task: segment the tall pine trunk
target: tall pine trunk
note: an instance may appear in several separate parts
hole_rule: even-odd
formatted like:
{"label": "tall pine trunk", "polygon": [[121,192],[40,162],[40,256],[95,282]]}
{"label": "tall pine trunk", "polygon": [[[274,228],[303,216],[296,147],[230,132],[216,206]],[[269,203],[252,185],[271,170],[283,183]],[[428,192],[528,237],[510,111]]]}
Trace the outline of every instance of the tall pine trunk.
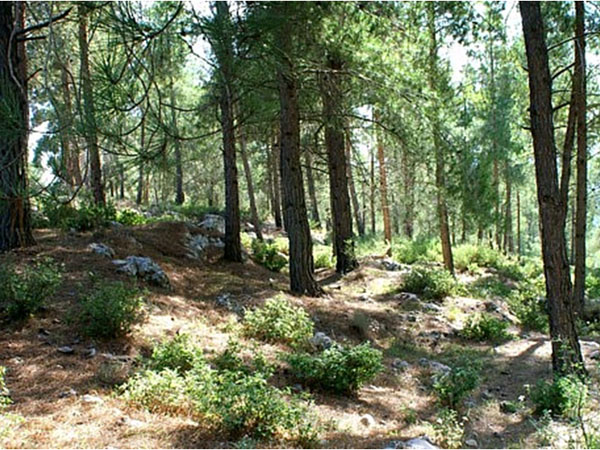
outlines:
{"label": "tall pine trunk", "polygon": [[[446,197],[447,193],[445,179],[445,153],[440,132],[441,125],[437,109],[434,107],[431,112],[432,116],[431,119],[435,157],[435,170],[436,198],[440,237],[441,242],[443,259],[445,268],[452,274],[454,274],[454,268],[451,244]],[[432,92],[437,93],[438,89],[437,82],[438,63],[437,58],[437,50],[438,50],[435,17],[435,5],[429,2],[428,9],[428,27],[430,43],[429,54],[429,86]]]}
{"label": "tall pine trunk", "polygon": [[18,42],[15,38],[15,31],[24,28],[25,18],[25,2],[0,2],[0,98],[4,106],[0,110],[0,253],[15,248],[34,244],[31,220],[27,166],[28,162],[28,154],[27,149],[29,118],[27,92],[27,62],[24,42]]}
{"label": "tall pine trunk", "polygon": [[355,220],[359,236],[365,236],[365,226],[356,190],[352,168],[352,161],[353,151],[350,131],[347,127],[346,132],[346,148],[347,170],[348,186]]}
{"label": "tall pine trunk", "polygon": [[586,256],[586,231],[587,209],[587,124],[586,119],[587,99],[586,76],[585,43],[585,25],[584,21],[585,11],[584,1],[575,1],[576,15],[576,24],[575,28],[576,40],[575,52],[576,56],[574,81],[575,87],[575,99],[577,122],[577,173],[575,227],[575,256],[574,301],[576,311],[580,316],[583,312],[585,296]]}
{"label": "tall pine trunk", "polygon": [[564,207],[559,188],[552,106],[552,86],[540,4],[535,2],[520,2],[520,8],[527,55],[530,98],[531,129],[533,138],[543,260],[549,311],[550,332],[552,340],[552,360],[553,370],[560,374],[583,370],[583,362],[575,324],[571,282],[566,248]]}
{"label": "tall pine trunk", "polygon": [[375,196],[375,156],[373,148],[371,148],[370,155],[370,180],[369,184],[370,190],[369,201],[370,199],[370,210],[371,232],[374,235],[376,231],[376,219]]}
{"label": "tall pine trunk", "polygon": [[239,124],[240,157],[241,155],[246,181],[252,221],[257,238],[261,241],[263,240],[255,197],[254,187],[249,159],[247,153],[246,139],[243,127]]}
{"label": "tall pine trunk", "polygon": [[271,174],[273,182],[273,191],[272,204],[274,212],[275,226],[282,229],[283,225],[281,210],[281,187],[280,164],[280,144],[278,138],[274,138],[271,150],[271,166],[272,170]]}
{"label": "tall pine trunk", "polygon": [[354,270],[358,265],[355,255],[354,241],[348,184],[345,136],[343,122],[341,79],[339,74],[343,67],[343,62],[334,55],[330,55],[327,64],[327,72],[322,74],[320,78],[320,86],[323,105],[323,115],[325,122],[325,141],[327,153],[331,206],[331,212],[333,231],[334,253],[336,257],[336,272],[343,274]]}
{"label": "tall pine trunk", "polygon": [[[295,71],[290,58],[292,47],[291,37],[288,30],[282,27],[278,36],[281,50],[286,57],[281,59],[278,65],[277,76],[280,104],[280,161],[281,179],[286,181],[282,184],[282,191],[283,217],[289,240],[289,266],[291,291],[298,294],[305,294],[316,296],[321,294],[322,290],[314,278],[314,268],[311,235],[307,215],[300,159],[300,129],[297,81],[295,77]],[[277,5],[285,18],[287,6],[284,2]]]}
{"label": "tall pine trunk", "polygon": [[[388,246],[386,254],[391,257],[392,251],[391,243],[392,239],[392,234],[390,214],[390,209],[388,201],[387,188],[387,178],[385,157],[383,141],[383,137],[380,130],[376,132],[377,148],[377,157],[379,165],[380,185],[380,193],[383,219],[384,229],[384,238]],[[381,121],[379,112],[376,108],[374,111],[374,120],[377,122]]]}
{"label": "tall pine trunk", "polygon": [[174,145],[175,171],[175,203],[178,205],[182,205],[185,200],[185,195],[183,187],[183,174],[182,153],[181,143],[179,137],[179,133],[177,117],[176,104],[177,100],[173,77],[171,75],[170,84],[170,88],[171,102],[172,126],[175,136],[173,137]]}
{"label": "tall pine trunk", "polygon": [[318,207],[318,202],[316,192],[315,182],[313,174],[312,159],[310,149],[308,149],[304,152],[304,156],[306,168],[306,176],[310,202],[311,216],[312,219],[319,228],[320,226],[320,217]]}
{"label": "tall pine trunk", "polygon": [[216,2],[216,20],[219,26],[218,36],[214,37],[214,49],[218,63],[220,75],[219,83],[220,95],[220,116],[223,144],[223,155],[225,178],[225,243],[224,256],[227,261],[242,262],[242,251],[240,235],[240,221],[238,175],[236,160],[235,135],[234,123],[233,72],[233,41],[230,32],[231,21],[228,4],[224,2]]}
{"label": "tall pine trunk", "polygon": [[84,135],[88,151],[90,168],[90,182],[94,199],[95,205],[105,205],[105,199],[104,187],[102,177],[102,171],[99,146],[98,145],[96,115],[89,61],[88,22],[87,13],[88,6],[81,2],[78,6],[78,33],[80,57],[80,74],[82,86],[83,100],[83,109]]}

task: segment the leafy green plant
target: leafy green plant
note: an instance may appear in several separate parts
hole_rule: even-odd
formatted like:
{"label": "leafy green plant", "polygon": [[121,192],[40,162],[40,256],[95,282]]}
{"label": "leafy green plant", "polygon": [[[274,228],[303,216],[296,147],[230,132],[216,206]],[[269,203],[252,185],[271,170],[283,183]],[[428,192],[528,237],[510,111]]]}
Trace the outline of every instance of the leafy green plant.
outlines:
{"label": "leafy green plant", "polygon": [[270,342],[278,342],[287,343],[293,345],[299,345],[307,341],[313,334],[313,322],[303,308],[294,306],[284,298],[280,297],[268,299],[263,306],[247,313],[244,318],[243,324],[246,335]]}
{"label": "leafy green plant", "polygon": [[441,250],[437,241],[430,239],[419,238],[412,240],[398,240],[394,242],[392,250],[395,258],[399,263],[408,264],[413,264],[418,262],[435,261],[441,261]]}
{"label": "leafy green plant", "polygon": [[25,319],[39,311],[44,305],[45,301],[55,293],[61,281],[59,266],[50,259],[46,259],[25,267],[19,272],[7,262],[0,265],[0,314],[5,316],[12,321]]}
{"label": "leafy green plant", "polygon": [[189,405],[186,395],[186,380],[175,370],[166,368],[160,371],[148,370],[136,374],[125,383],[121,388],[122,395],[125,400],[153,412],[163,412],[174,413],[184,409]]}
{"label": "leafy green plant", "polygon": [[333,346],[316,355],[304,353],[295,353],[286,355],[285,359],[289,364],[295,377],[301,381],[313,386],[338,393],[346,393],[355,391],[372,379],[383,369],[382,360],[382,354],[379,350],[371,348],[369,342],[352,347]]}
{"label": "leafy green plant", "polygon": [[316,245],[313,248],[313,253],[314,265],[316,269],[321,268],[332,268],[335,264],[335,260],[332,255],[331,249],[332,248],[328,246]]}
{"label": "leafy green plant", "polygon": [[265,378],[269,378],[273,374],[274,370],[273,365],[269,363],[263,354],[258,350],[254,349],[247,352],[252,354],[251,361],[245,362],[241,355],[245,350],[240,342],[236,340],[230,339],[225,350],[211,361],[217,369],[243,373],[247,374],[256,373],[262,374]]}
{"label": "leafy green plant", "polygon": [[452,294],[456,288],[456,282],[450,273],[442,269],[430,269],[422,267],[417,267],[412,270],[405,278],[403,283],[402,290],[414,293],[421,296],[426,299],[441,300],[445,297]]}
{"label": "leafy green plant", "polygon": [[461,365],[453,368],[448,372],[441,373],[435,377],[433,389],[442,405],[453,409],[457,409],[464,398],[473,390],[477,387],[480,381],[479,371],[475,366]]}
{"label": "leafy green plant", "polygon": [[485,313],[477,318],[470,318],[460,333],[461,337],[471,340],[480,341],[488,341],[497,343],[509,340],[513,338],[513,335],[507,331],[508,327],[508,323],[492,316],[492,315]]}
{"label": "leafy green plant", "polygon": [[64,228],[70,229],[72,228],[78,231],[87,231],[106,226],[111,221],[116,220],[116,211],[114,205],[110,204],[103,206],[96,205],[92,203],[84,203],[78,208],[74,208],[68,216],[58,225]]}
{"label": "leafy green plant", "polygon": [[127,286],[121,282],[95,284],[92,292],[82,298],[76,312],[72,310],[71,317],[76,319],[80,324],[82,333],[90,337],[102,339],[108,339],[127,334],[131,329],[132,325],[142,317],[140,311],[143,300],[143,294],[136,288]]}
{"label": "leafy green plant", "polygon": [[458,414],[454,409],[443,408],[438,412],[438,416],[436,420],[433,424],[435,442],[443,448],[454,449],[461,448],[464,437],[464,422],[465,418],[459,418]]}
{"label": "leafy green plant", "polygon": [[543,279],[538,278],[532,281],[527,281],[521,282],[517,291],[512,293],[507,299],[509,308],[511,311],[519,320],[524,327],[529,329],[543,332],[547,331],[549,326],[548,319],[548,314],[546,308],[546,301],[544,297]]}
{"label": "leafy green plant", "polygon": [[[5,382],[6,368],[0,365],[0,440],[15,432],[18,424],[25,420],[22,416],[15,414],[6,412],[6,409],[11,405],[12,401],[8,394],[9,392]],[[2,441],[0,441],[0,446],[2,446]]]}
{"label": "leafy green plant", "polygon": [[587,397],[587,388],[584,382],[574,375],[567,375],[569,376],[557,377],[551,382],[540,380],[531,393],[531,399],[535,406],[535,412],[541,414],[546,411],[555,416],[563,416],[569,418],[576,418],[582,405],[585,404]]}
{"label": "leafy green plant", "polygon": [[116,214],[116,221],[121,224],[129,226],[136,225],[142,225],[148,222],[145,216],[141,214],[136,211],[128,209],[119,210]]}
{"label": "leafy green plant", "polygon": [[154,370],[159,371],[167,368],[175,371],[179,373],[183,373],[191,369],[202,357],[202,352],[190,342],[190,338],[188,334],[179,334],[170,339],[164,340],[154,346],[148,366]]}
{"label": "leafy green plant", "polygon": [[252,241],[252,252],[255,260],[260,264],[272,271],[277,272],[281,271],[282,268],[286,266],[288,262],[286,257],[279,251],[275,243],[262,241],[256,239]]}

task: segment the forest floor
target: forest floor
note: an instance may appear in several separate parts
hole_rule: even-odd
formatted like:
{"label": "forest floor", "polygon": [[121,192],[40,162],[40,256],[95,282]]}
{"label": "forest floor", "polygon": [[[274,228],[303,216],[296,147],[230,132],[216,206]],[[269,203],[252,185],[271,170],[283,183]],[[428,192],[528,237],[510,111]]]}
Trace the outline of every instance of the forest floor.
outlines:
{"label": "forest floor", "polygon": [[[201,433],[195,421],[185,417],[153,413],[131,406],[115,393],[114,385],[124,381],[139,355],[148,355],[154,342],[178,332],[190,333],[208,356],[223,350],[236,327],[237,315],[216,303],[218,295],[228,293],[232,300],[249,309],[280,293],[307,310],[317,329],[339,341],[357,344],[366,340],[384,353],[385,370],[351,397],[313,392],[315,412],[328,425],[321,436],[320,446],[328,448],[383,448],[392,441],[435,435],[439,407],[430,389],[431,370],[420,362],[424,358],[452,366],[458,359],[467,357],[482,364],[481,383],[468,399],[464,413],[465,442],[480,448],[567,446],[572,426],[555,421],[552,429],[533,417],[528,388],[551,376],[549,339],[542,334],[511,328],[518,338],[499,345],[467,342],[454,333],[463,326],[465,318],[477,311],[492,310],[509,315],[501,298],[491,300],[456,296],[434,305],[397,296],[403,272],[384,270],[377,256],[363,258],[359,269],[340,279],[331,269],[317,271],[327,295],[320,298],[288,296],[287,277],[261,267],[250,260],[242,264],[227,263],[216,258],[203,262],[186,258],[182,224],[166,223],[88,233],[69,234],[55,229],[36,232],[37,246],[15,252],[17,264],[48,255],[64,265],[63,281],[57,294],[47,302],[47,308],[20,326],[0,329],[0,365],[7,368],[6,381],[14,404],[8,410],[22,418],[0,442],[6,448],[106,448],[224,448],[236,443]],[[66,319],[70,308],[91,286],[88,274],[92,271],[105,280],[127,280],[128,276],[117,273],[111,261],[87,249],[91,242],[102,242],[114,248],[118,259],[134,254],[152,257],[170,277],[172,291],[148,286],[145,320],[126,338],[107,342],[94,342],[81,338]],[[582,350],[586,356],[598,348],[598,343],[583,339]],[[260,344],[266,355],[274,355],[278,349],[276,345]],[[516,405],[513,412],[502,412],[502,401]],[[74,354],[61,354],[58,347],[72,345]],[[98,351],[92,358],[87,353],[92,344]],[[112,361],[118,356],[122,363],[118,371]],[[463,275],[463,284],[475,281]],[[593,373],[598,369],[591,365],[587,368]],[[368,413],[374,420],[364,420]]]}

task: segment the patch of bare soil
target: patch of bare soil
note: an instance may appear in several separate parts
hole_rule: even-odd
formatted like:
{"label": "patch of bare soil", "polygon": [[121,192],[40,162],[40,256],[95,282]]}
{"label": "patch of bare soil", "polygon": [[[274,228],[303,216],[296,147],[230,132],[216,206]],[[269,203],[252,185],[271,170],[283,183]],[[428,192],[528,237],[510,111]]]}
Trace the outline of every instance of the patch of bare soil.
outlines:
{"label": "patch of bare soil", "polygon": [[[99,233],[66,234],[52,229],[37,232],[37,245],[11,254],[18,264],[48,255],[64,265],[63,284],[44,312],[22,325],[0,329],[0,365],[8,367],[7,382],[14,403],[9,410],[25,418],[1,444],[10,448],[66,448],[70,447],[169,448],[231,447],[235,444],[204,433],[202,426],[187,418],[155,414],[130,407],[115,394],[114,386],[128,377],[138,355],[147,355],[154,341],[182,330],[196,337],[208,355],[224,349],[237,314],[217,304],[216,298],[224,292],[248,309],[287,289],[287,277],[269,271],[249,261],[242,264],[225,263],[215,257],[203,262],[189,258],[184,244],[189,228],[177,222],[106,230]],[[550,375],[550,346],[545,336],[534,334],[496,346],[468,343],[456,336],[465,315],[486,309],[485,301],[467,298],[448,298],[442,304],[426,307],[422,301],[411,302],[397,295],[402,281],[401,273],[382,270],[376,260],[365,260],[359,269],[340,279],[328,269],[318,274],[328,294],[321,298],[287,296],[292,302],[304,306],[314,320],[316,329],[341,342],[358,343],[367,340],[385,353],[385,370],[371,383],[351,397],[314,392],[315,409],[327,427],[321,445],[330,448],[383,448],[392,441],[432,434],[439,407],[430,389],[431,371],[420,363],[423,358],[451,365],[461,358],[472,358],[483,362],[482,383],[468,400],[466,434],[477,441],[478,447],[537,446],[534,427],[529,419],[532,406],[525,401],[515,414],[500,412],[501,401],[517,402],[528,393],[527,387]],[[172,291],[148,286],[148,298],[145,321],[136,327],[128,338],[109,342],[94,342],[81,338],[67,320],[69,310],[91,287],[88,274],[91,270],[106,280],[128,280],[127,275],[119,274],[110,260],[88,250],[88,244],[101,241],[115,249],[117,259],[132,255],[150,256],[163,268],[171,281]],[[57,348],[68,344],[75,353],[62,355]],[[276,356],[277,348],[264,345],[265,354]],[[361,419],[368,414],[375,419],[367,425]],[[95,356],[87,357],[91,345],[98,351]],[[586,355],[594,348],[583,345]]]}

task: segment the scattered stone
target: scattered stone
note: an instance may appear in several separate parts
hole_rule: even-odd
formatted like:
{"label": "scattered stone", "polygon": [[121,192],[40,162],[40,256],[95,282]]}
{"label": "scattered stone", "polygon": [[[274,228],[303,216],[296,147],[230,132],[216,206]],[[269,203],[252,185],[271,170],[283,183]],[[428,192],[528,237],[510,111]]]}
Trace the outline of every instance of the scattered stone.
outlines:
{"label": "scattered stone", "polygon": [[60,319],[56,318],[55,318],[51,321],[55,324],[59,324],[61,323]]}
{"label": "scattered stone", "polygon": [[394,300],[395,299],[402,302],[418,302],[419,298],[416,294],[408,292],[402,292],[394,296]]}
{"label": "scattered stone", "polygon": [[225,245],[222,239],[218,237],[214,237],[206,236],[202,234],[195,235],[190,235],[187,239],[186,245],[189,251],[188,256],[196,259],[200,259],[204,257],[206,250],[210,248],[224,248]]}
{"label": "scattered stone", "polygon": [[102,353],[101,356],[109,360],[114,361],[125,362],[129,362],[133,360],[133,357],[132,357],[128,355],[114,355],[111,353]]}
{"label": "scattered stone", "polygon": [[121,229],[125,226],[124,225],[116,221],[109,221],[109,227],[113,229]]}
{"label": "scattered stone", "polygon": [[485,308],[486,312],[492,313],[495,312],[500,312],[500,310],[501,308],[495,303],[491,301],[489,301],[485,303]]}
{"label": "scattered stone", "polygon": [[303,392],[304,389],[303,388],[301,384],[294,384],[291,389],[293,392],[298,393]]}
{"label": "scattered stone", "polygon": [[65,354],[72,354],[74,353],[74,349],[70,346],[62,346],[57,349],[58,352]]}
{"label": "scattered stone", "polygon": [[48,336],[50,335],[50,332],[47,330],[43,328],[39,328],[38,333],[39,335]]}
{"label": "scattered stone", "polygon": [[130,418],[126,416],[125,416],[120,419],[122,424],[128,426],[132,428],[140,428],[146,425],[146,423],[142,421]]}
{"label": "scattered stone", "polygon": [[477,405],[475,401],[473,400],[466,400],[464,403],[464,404],[468,409],[472,409],[476,407]]}
{"label": "scattered stone", "polygon": [[228,293],[223,293],[217,296],[216,301],[217,305],[228,310],[237,314],[240,316],[244,316],[245,310],[243,306],[242,306],[232,298],[232,294]]}
{"label": "scattered stone", "polygon": [[57,395],[61,398],[74,397],[78,396],[77,395],[77,391],[75,389],[71,388],[67,389],[69,390],[64,391]]}
{"label": "scattered stone", "polygon": [[397,357],[391,364],[392,368],[403,371],[409,369],[410,365],[407,361],[398,359]]}
{"label": "scattered stone", "polygon": [[136,256],[129,256],[124,260],[113,260],[113,264],[119,266],[118,271],[126,273],[130,275],[140,277],[151,283],[164,288],[170,288],[170,283],[168,277],[158,264],[154,262],[151,258]]}
{"label": "scattered stone", "polygon": [[478,448],[478,444],[476,440],[472,438],[466,440],[465,443],[466,446],[472,448]]}
{"label": "scattered stone", "polygon": [[312,338],[310,339],[310,343],[319,349],[324,350],[330,348],[334,343],[333,339],[332,339],[323,332],[316,332]]}
{"label": "scattered stone", "polygon": [[84,354],[85,357],[88,358],[92,358],[96,356],[97,352],[96,348],[92,347],[89,347]]}
{"label": "scattered stone", "polygon": [[596,351],[591,352],[589,356],[592,359],[596,360],[600,360],[600,351],[596,350]]}
{"label": "scattered stone", "polygon": [[485,400],[490,400],[494,398],[493,394],[486,390],[482,392],[482,398]]}
{"label": "scattered stone", "polygon": [[440,448],[432,444],[428,437],[424,436],[418,438],[414,438],[406,441],[395,441],[393,447],[387,447],[385,448],[404,449],[438,449]]}
{"label": "scattered stone", "polygon": [[413,314],[409,314],[407,317],[407,319],[409,322],[413,322],[413,323],[417,321],[417,316]]}
{"label": "scattered stone", "polygon": [[198,225],[206,230],[223,234],[225,233],[225,219],[219,215],[213,214],[206,214],[203,219]]}
{"label": "scattered stone", "polygon": [[389,271],[398,271],[403,269],[405,267],[402,265],[391,259],[387,258],[381,261],[381,266],[384,270]]}
{"label": "scattered stone", "polygon": [[580,341],[580,343],[582,347],[586,347],[592,349],[600,349],[600,344],[594,341]]}
{"label": "scattered stone", "polygon": [[366,293],[365,293],[358,295],[358,300],[365,302],[371,302],[375,301]]}
{"label": "scattered stone", "polygon": [[86,394],[82,397],[82,401],[85,403],[91,404],[95,404],[99,405],[104,403],[104,400],[100,397],[88,394]]}
{"label": "scattered stone", "polygon": [[450,367],[437,361],[429,360],[426,358],[421,358],[418,363],[423,367],[429,368],[433,372],[439,374],[445,374],[451,371]]}
{"label": "scattered stone", "polygon": [[100,243],[92,243],[87,247],[93,252],[99,254],[108,258],[114,258],[115,254],[114,250],[108,246],[104,244]]}
{"label": "scattered stone", "polygon": [[360,418],[360,422],[364,427],[368,428],[372,427],[376,425],[376,422],[372,415],[368,414],[365,414]]}
{"label": "scattered stone", "polygon": [[438,312],[442,311],[442,307],[439,306],[439,305],[432,303],[424,303],[422,306],[424,310],[436,312]]}

